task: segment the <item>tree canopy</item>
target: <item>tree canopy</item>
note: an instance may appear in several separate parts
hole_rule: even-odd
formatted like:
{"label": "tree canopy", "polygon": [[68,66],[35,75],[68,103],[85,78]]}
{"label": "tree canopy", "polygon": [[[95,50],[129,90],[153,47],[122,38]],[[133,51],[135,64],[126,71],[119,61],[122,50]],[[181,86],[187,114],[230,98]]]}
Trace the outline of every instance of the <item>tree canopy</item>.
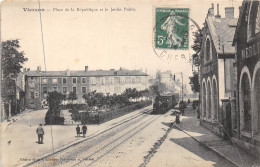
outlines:
{"label": "tree canopy", "polygon": [[23,68],[23,66],[22,66],[28,59],[24,56],[24,52],[23,51],[19,51],[20,46],[20,42],[17,38],[16,40],[9,40],[2,42],[2,53],[1,62],[3,74],[4,79],[5,78],[11,74],[14,76],[12,77],[17,77],[17,75],[21,72],[21,68]]}
{"label": "tree canopy", "polygon": [[69,91],[68,98],[67,99],[72,101],[73,104],[73,101],[78,99],[78,98],[76,93],[71,91],[70,93]]}
{"label": "tree canopy", "polygon": [[199,93],[200,89],[199,78],[199,76],[197,72],[194,72],[192,77],[189,77],[190,81],[189,83],[190,83],[192,91],[195,93]]}

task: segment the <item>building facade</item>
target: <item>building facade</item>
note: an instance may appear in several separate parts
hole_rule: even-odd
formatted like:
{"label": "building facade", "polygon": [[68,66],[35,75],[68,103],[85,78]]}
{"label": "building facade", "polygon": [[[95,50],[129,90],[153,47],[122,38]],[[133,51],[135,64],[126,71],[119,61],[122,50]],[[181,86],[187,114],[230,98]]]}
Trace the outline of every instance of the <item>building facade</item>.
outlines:
{"label": "building facade", "polygon": [[106,94],[120,94],[124,92],[128,88],[135,88],[138,90],[143,90],[148,88],[148,75],[138,70],[129,70],[122,68],[118,70],[110,69],[112,70],[101,70],[89,71],[86,65],[85,70],[79,71],[72,71],[68,70],[64,71],[46,71],[48,72],[41,71],[40,67],[38,67],[37,71],[26,71],[25,83],[26,91],[25,95],[26,99],[26,107],[31,108],[41,108],[42,104],[46,101],[48,92],[55,91],[60,92],[64,94],[68,94],[70,92],[75,92],[78,98],[75,103],[86,103],[82,97],[86,93],[94,91],[100,92]]}
{"label": "building facade", "polygon": [[1,80],[1,121],[5,120],[6,119],[10,119],[10,117],[19,113],[25,109],[25,77],[23,73],[20,73],[16,76],[18,77],[15,77],[11,75],[8,77],[4,79],[3,77]]}
{"label": "building facade", "polygon": [[223,136],[225,130],[219,127],[223,126],[230,129],[229,124],[231,117],[231,112],[227,112],[225,109],[227,101],[230,99],[234,98],[236,93],[233,85],[236,78],[234,65],[235,61],[235,48],[232,44],[232,40],[234,35],[237,22],[237,20],[234,16],[234,8],[225,8],[225,18],[222,18],[219,14],[219,6],[217,6],[217,15],[214,15],[214,5],[211,6],[213,7],[209,9],[207,16],[205,20],[205,25],[202,31],[202,45],[200,53],[201,64],[200,65],[200,80],[201,118],[201,124],[211,130],[218,135]]}
{"label": "building facade", "polygon": [[240,14],[236,31],[234,38],[233,45],[235,46],[237,54],[236,53],[237,76],[237,105],[233,119],[234,121],[232,129],[233,131],[233,140],[238,143],[241,147],[245,149],[250,153],[255,156],[260,156],[260,1],[246,1],[244,0],[240,9]]}

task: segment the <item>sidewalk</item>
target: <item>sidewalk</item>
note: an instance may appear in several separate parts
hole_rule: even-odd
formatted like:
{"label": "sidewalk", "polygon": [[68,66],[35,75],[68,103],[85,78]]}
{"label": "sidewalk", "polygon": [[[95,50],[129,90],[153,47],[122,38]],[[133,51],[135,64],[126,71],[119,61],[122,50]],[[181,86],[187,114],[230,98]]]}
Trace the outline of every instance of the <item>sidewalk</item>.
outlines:
{"label": "sidewalk", "polygon": [[61,125],[43,126],[45,132],[44,139],[44,144],[38,144],[37,141],[36,129],[40,123],[44,123],[44,117],[47,111],[48,110],[41,110],[33,111],[21,117],[11,124],[7,126],[3,126],[1,123],[2,136],[1,141],[1,148],[5,152],[2,156],[2,162],[1,166],[23,166],[31,162],[35,159],[42,158],[54,152],[65,149],[73,145],[88,139],[106,130],[114,127],[138,115],[146,110],[151,108],[151,106],[130,113],[115,119],[109,121],[99,125],[87,125],[88,129],[87,133],[86,138],[76,138],[76,125],[67,125],[65,126]]}
{"label": "sidewalk", "polygon": [[9,121],[8,120],[4,120],[3,123],[2,121],[0,126],[3,130],[4,129],[8,126],[20,119],[20,118],[24,116],[32,111],[32,109],[27,109],[18,114],[11,117]]}
{"label": "sidewalk", "polygon": [[181,124],[177,124],[176,126],[194,139],[206,147],[212,150],[237,166],[245,167],[260,166],[259,161],[246,153],[239,148],[240,147],[236,147],[230,142],[226,141],[219,137],[215,135],[207,129],[199,125],[199,121],[197,118],[196,113],[192,108],[190,105],[186,110],[185,114],[187,115],[183,116],[182,117]]}

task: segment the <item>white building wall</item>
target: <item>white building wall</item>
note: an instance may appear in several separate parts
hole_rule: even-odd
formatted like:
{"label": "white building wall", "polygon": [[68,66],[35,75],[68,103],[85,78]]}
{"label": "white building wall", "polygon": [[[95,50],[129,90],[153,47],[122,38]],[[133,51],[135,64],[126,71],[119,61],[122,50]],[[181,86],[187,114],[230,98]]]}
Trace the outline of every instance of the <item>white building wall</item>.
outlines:
{"label": "white building wall", "polygon": [[224,74],[225,76],[224,65],[224,59],[218,59],[218,75],[219,79],[218,77],[219,83],[219,104],[221,104],[221,99],[224,99],[225,97],[225,78]]}

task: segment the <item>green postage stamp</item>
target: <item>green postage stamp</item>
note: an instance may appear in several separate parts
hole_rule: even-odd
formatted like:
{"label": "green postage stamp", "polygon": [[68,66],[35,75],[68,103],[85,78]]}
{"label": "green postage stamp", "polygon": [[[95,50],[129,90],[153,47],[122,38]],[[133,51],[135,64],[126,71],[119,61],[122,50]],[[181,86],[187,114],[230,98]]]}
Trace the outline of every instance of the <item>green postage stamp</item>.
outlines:
{"label": "green postage stamp", "polygon": [[189,31],[188,33],[189,27],[189,8],[155,8],[155,16],[154,41],[155,39],[154,44],[156,49],[181,49],[179,50],[188,49],[189,47]]}

